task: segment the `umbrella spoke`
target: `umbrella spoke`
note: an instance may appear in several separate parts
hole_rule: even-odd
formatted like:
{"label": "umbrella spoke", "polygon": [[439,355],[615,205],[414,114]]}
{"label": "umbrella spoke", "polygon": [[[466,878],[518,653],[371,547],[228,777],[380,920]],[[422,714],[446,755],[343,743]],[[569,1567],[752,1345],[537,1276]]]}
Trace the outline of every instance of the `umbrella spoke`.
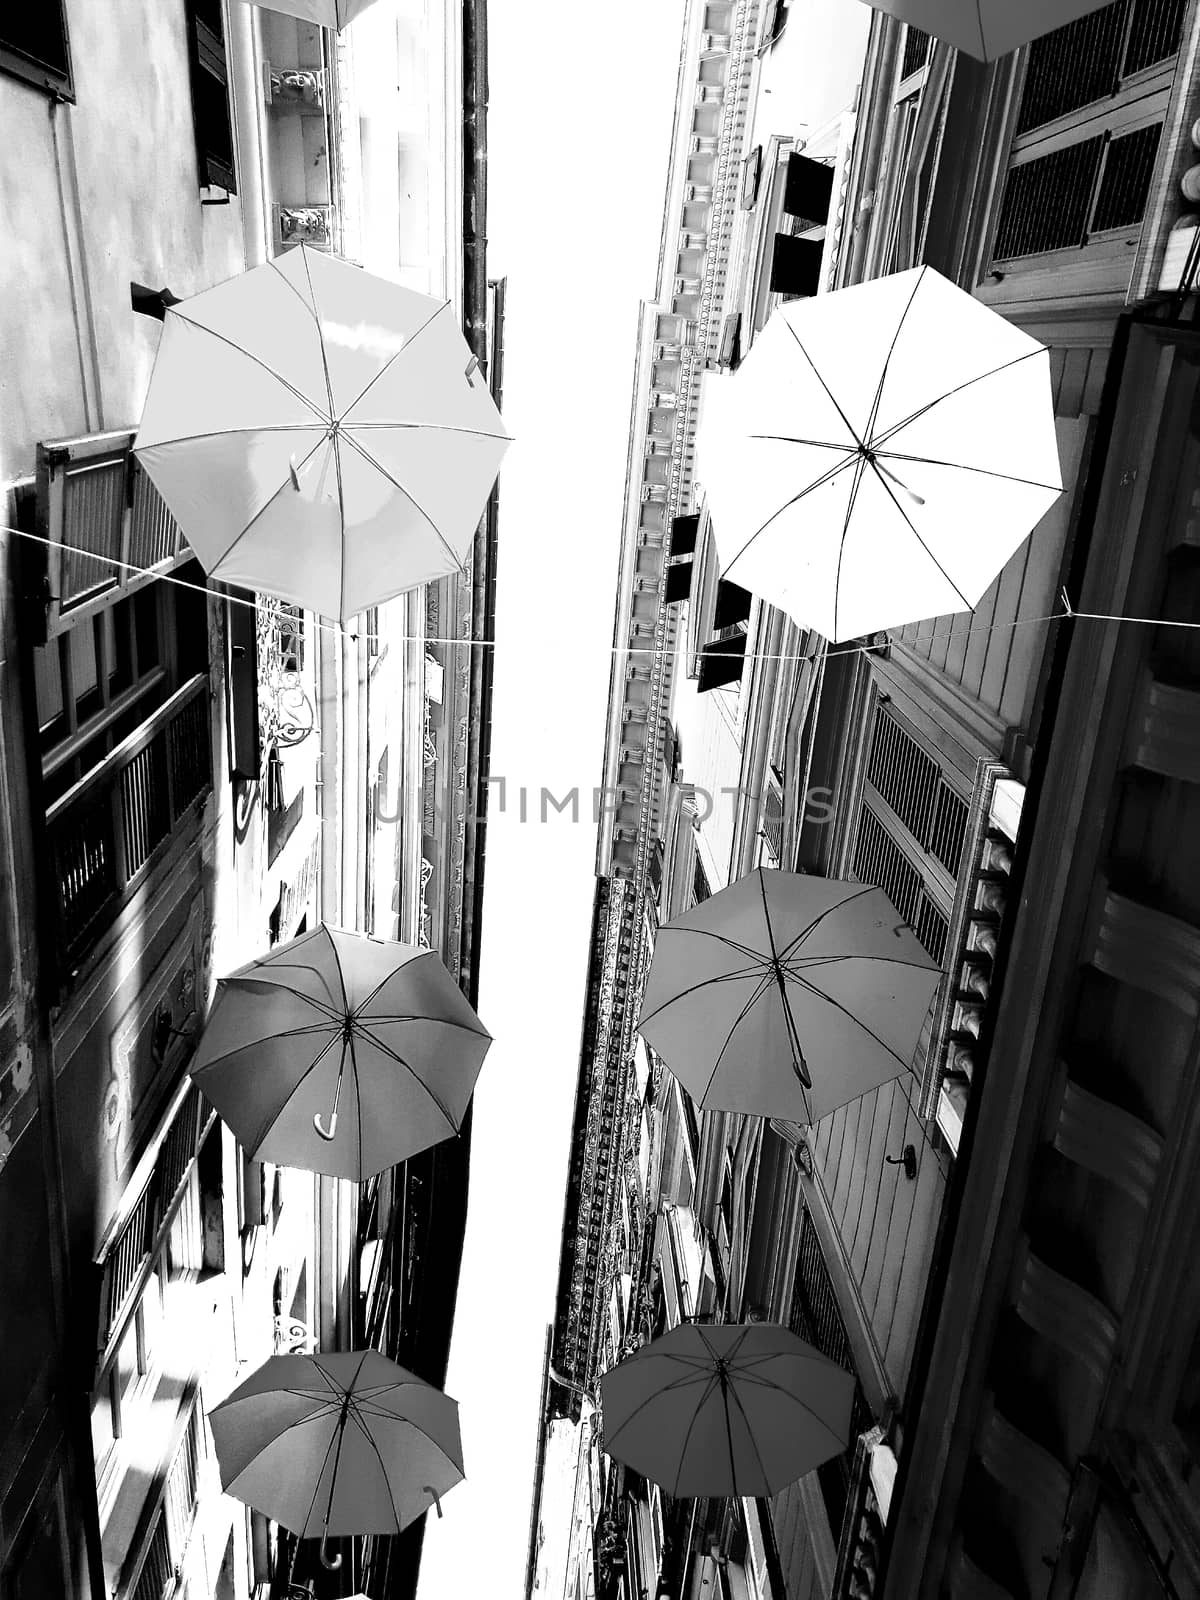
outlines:
{"label": "umbrella spoke", "polygon": [[766,882],[761,866],[757,871],[764,918],[771,950],[771,968],[778,990],[792,1053],[792,1067],[800,1083],[806,1116],[811,1122],[812,1103],[809,1092],[812,1087],[812,1077],[807,1065],[796,1024],[792,1013],[770,916],[766,892]]}
{"label": "umbrella spoke", "polygon": [[[391,1479],[374,1436],[360,1415],[357,1407],[352,1409],[351,1416],[355,1424],[370,1447],[376,1459],[392,1511],[397,1533],[401,1532],[402,1526],[392,1489]],[[330,1504],[332,1507],[332,1488],[331,1490]]]}
{"label": "umbrella spoke", "polygon": [[712,1084],[721,1065],[723,1056],[731,1043],[734,1035],[751,1008],[771,987],[771,974],[767,972],[731,1024],[729,1033],[716,1058],[704,1092],[703,1099],[711,1092]]}
{"label": "umbrella spoke", "polygon": [[851,437],[855,449],[860,450],[864,441],[859,436],[827,384],[824,378],[809,354],[795,329],[787,319],[783,319],[784,323],[828,398],[833,405]]}
{"label": "umbrella spoke", "polygon": [[401,347],[394,352],[360,392],[341,412],[341,421],[346,424],[350,413],[364,398],[401,356],[408,353],[416,339],[433,323],[437,316],[449,308],[451,302],[445,301],[434,310],[421,325],[404,339]]}
{"label": "umbrella spoke", "polygon": [[895,434],[939,405],[970,387],[1044,352],[1041,346],[1034,350],[1026,351],[1016,357],[957,385],[891,426],[872,441],[871,448],[876,450],[879,445],[893,438]]}
{"label": "umbrella spoke", "polygon": [[410,488],[400,483],[365,447],[357,438],[350,434],[342,434],[347,443],[384,478],[401,493],[426,521],[453,562],[456,570],[462,572],[463,562],[450,545],[433,517],[415,498]]}
{"label": "umbrella spoke", "polygon": [[906,1068],[911,1067],[911,1062],[904,1061],[891,1046],[871,1029],[868,1025],[842,1004],[813,985],[800,976],[796,981],[811,994],[840,1012],[864,1032],[888,1054]]}
{"label": "umbrella spoke", "polygon": [[781,953],[781,958],[786,959],[813,931],[825,918],[842,909],[856,900],[871,894],[881,892],[868,885],[857,889],[821,912],[794,937]]}
{"label": "umbrella spoke", "polygon": [[409,1062],[367,1029],[358,1026],[358,1030],[384,1055],[406,1070],[417,1085],[424,1091],[457,1133],[458,1125],[448,1108],[432,1088],[412,1066]]}
{"label": "umbrella spoke", "polygon": [[[756,1435],[736,1389],[729,1386],[732,1390],[734,1403],[742,1419],[754,1458],[764,1482],[769,1482],[769,1475],[758,1448]],[[728,1389],[725,1400],[726,1423],[730,1441],[730,1460],[732,1487],[736,1488],[738,1480],[732,1449],[732,1431],[729,1415]]]}
{"label": "umbrella spoke", "polygon": [[[780,506],[756,529],[746,539],[730,560],[725,569],[727,574],[734,565],[760,536],[766,532],[777,519],[803,499],[829,482],[849,466],[861,463],[863,458],[859,452],[847,454],[846,459],[827,471],[800,490]],[[850,499],[852,506],[854,497],[853,490]]]}
{"label": "umbrella spoke", "polygon": [[719,974],[703,980],[673,994],[653,1011],[642,1016],[639,1023],[639,1028],[655,1019],[672,1006],[698,992],[713,987],[750,978],[757,972],[763,970],[763,964],[760,958],[754,966],[724,974]]}
{"label": "umbrella spoke", "polygon": [[913,455],[900,451],[880,451],[874,452],[881,458],[907,461],[923,465],[930,465],[953,470],[968,472],[1002,481],[1016,483],[1048,490],[1054,490],[1060,487],[1023,476],[1005,473],[990,469],[973,466],[965,463]]}
{"label": "umbrella spoke", "polygon": [[376,1013],[364,1018],[362,1006],[356,1013],[356,1021],[361,1031],[370,1036],[370,1028],[381,1024],[394,1025],[409,1023],[424,1024],[463,1032],[478,1038],[490,1040],[490,1035],[481,1027],[472,1027],[469,1023],[456,1019],[438,1017],[423,1013],[387,1014]]}
{"label": "umbrella spoke", "polygon": [[682,927],[670,930],[674,933],[710,938],[756,961],[762,961],[762,952],[755,947],[733,939],[717,930],[703,927]]}
{"label": "umbrella spoke", "polygon": [[871,439],[888,373],[889,366],[905,322],[925,275],[923,269],[916,277],[910,296],[899,319],[881,371],[878,385],[869,415],[865,431],[865,440]]}
{"label": "umbrella spoke", "polygon": [[255,1051],[279,1039],[296,1039],[320,1034],[328,1030],[329,1023],[323,1022],[307,1026],[280,1030],[267,1034],[261,1039],[240,1042],[219,1054],[206,1058],[203,1064],[197,1071],[197,1076],[207,1073],[210,1069],[243,1053]]}
{"label": "umbrella spoke", "polygon": [[915,539],[962,604],[964,610],[970,611],[974,609],[941,562],[930,548],[902,506],[882,474],[876,468],[876,474],[882,487],[889,497]]}
{"label": "umbrella spoke", "polygon": [[[227,346],[269,375],[294,397],[310,408],[318,421],[327,427],[332,421],[332,414],[324,415],[310,397],[277,372],[261,358],[225,335],[202,323],[198,322],[176,307],[172,307],[170,314],[178,317],[189,326]],[[227,430],[216,429],[209,432],[223,432]]]}
{"label": "umbrella spoke", "polygon": [[694,1411],[680,1450],[679,1467],[675,1480],[675,1486],[672,1493],[677,1494],[692,1435],[699,1420],[700,1414],[718,1383],[715,1371],[710,1377],[705,1393],[701,1396]]}

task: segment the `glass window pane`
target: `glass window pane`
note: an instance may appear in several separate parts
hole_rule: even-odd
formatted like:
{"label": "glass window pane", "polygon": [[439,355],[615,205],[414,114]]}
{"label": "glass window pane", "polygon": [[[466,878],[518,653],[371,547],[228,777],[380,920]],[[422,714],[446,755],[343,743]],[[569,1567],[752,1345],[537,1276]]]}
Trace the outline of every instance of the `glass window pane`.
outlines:
{"label": "glass window pane", "polygon": [[59,640],[55,639],[46,645],[38,647],[34,650],[36,694],[39,728],[44,731],[62,715],[64,710],[60,646]]}
{"label": "glass window pane", "polygon": [[69,636],[70,666],[77,718],[81,721],[98,709],[99,699],[96,623],[90,620],[72,629]]}
{"label": "glass window pane", "polygon": [[98,1469],[102,1466],[115,1441],[112,1404],[110,1388],[110,1379],[106,1377],[93,1401],[91,1420],[95,1464]]}

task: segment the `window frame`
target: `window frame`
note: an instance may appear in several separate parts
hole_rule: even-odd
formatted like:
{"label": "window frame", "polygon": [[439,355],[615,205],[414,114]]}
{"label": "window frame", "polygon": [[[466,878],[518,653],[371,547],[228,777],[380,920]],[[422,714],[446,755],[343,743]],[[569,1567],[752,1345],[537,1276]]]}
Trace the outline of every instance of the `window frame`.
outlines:
{"label": "window frame", "polygon": [[0,72],[48,95],[57,102],[75,103],[76,99],[66,0],[49,0],[57,9],[61,31],[65,72],[34,59],[7,41],[0,22]]}
{"label": "window frame", "polygon": [[[212,30],[197,14],[198,0],[184,0],[191,103],[199,188],[219,188],[229,195],[237,194],[237,131],[231,89],[229,63],[229,47],[224,0],[214,0],[221,13],[222,34],[218,41],[212,34]],[[206,148],[205,125],[201,118],[198,91],[204,76],[221,83],[224,90],[226,115],[229,135],[230,159],[228,164]],[[219,45],[224,71],[223,80],[207,66],[201,55],[201,29]]]}

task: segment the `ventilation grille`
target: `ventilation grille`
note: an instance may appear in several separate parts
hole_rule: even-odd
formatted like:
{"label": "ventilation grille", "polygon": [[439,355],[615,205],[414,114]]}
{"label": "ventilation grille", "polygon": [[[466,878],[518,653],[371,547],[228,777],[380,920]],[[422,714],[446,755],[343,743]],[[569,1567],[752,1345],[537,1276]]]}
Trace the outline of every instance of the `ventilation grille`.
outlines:
{"label": "ventilation grille", "polygon": [[1017,130],[1018,136],[1115,94],[1124,79],[1171,58],[1179,47],[1186,0],[1119,0],[1032,42]]}

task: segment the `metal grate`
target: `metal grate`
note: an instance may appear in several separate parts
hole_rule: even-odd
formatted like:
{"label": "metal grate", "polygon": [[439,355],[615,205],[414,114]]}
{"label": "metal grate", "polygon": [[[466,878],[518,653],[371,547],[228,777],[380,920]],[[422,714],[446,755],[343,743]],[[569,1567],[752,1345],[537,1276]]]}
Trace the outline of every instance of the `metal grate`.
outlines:
{"label": "metal grate", "polygon": [[940,776],[938,765],[912,738],[886,709],[881,707],[877,713],[867,774],[868,780],[909,831],[923,844]]}
{"label": "metal grate", "polygon": [[156,1520],[150,1544],[130,1600],[161,1600],[164,1595],[169,1593],[174,1583],[175,1569],[171,1553],[168,1532],[165,1521],[161,1517]]}
{"label": "metal grate", "polygon": [[929,59],[931,43],[930,35],[913,26],[906,26],[904,49],[901,71],[902,80],[907,78],[927,65]]}
{"label": "metal grate", "polygon": [[158,845],[166,839],[170,831],[165,740],[157,739],[134,755],[119,774],[120,812],[126,877],[130,878],[142,868]]}
{"label": "metal grate", "polygon": [[958,875],[965,837],[969,809],[968,804],[943,779],[939,779],[927,838],[920,840],[953,878]]}
{"label": "metal grate", "polygon": [[1018,136],[1114,93],[1118,85],[1129,0],[1120,0],[1039,38],[1031,46],[1016,132]]}
{"label": "metal grate", "polygon": [[198,695],[182,707],[167,729],[171,798],[173,822],[177,822],[189,805],[209,789],[211,781],[211,753],[209,733],[209,702],[206,695]]}
{"label": "metal grate", "polygon": [[1178,52],[1181,40],[1183,23],[1187,8],[1187,0],[1141,0],[1135,6],[1124,63],[1124,73],[1128,76],[1165,61]]}
{"label": "metal grate", "polygon": [[115,1323],[124,1307],[150,1247],[150,1222],[153,1187],[152,1181],[138,1200],[113,1249],[109,1284],[108,1307],[108,1329]]}
{"label": "metal grate", "polygon": [[62,484],[63,502],[62,537],[64,548],[61,556],[59,601],[62,609],[118,584],[121,571],[95,556],[120,557],[125,504],[126,460],[122,459],[68,469]]}
{"label": "metal grate", "polygon": [[897,845],[869,805],[864,802],[860,812],[853,867],[854,876],[861,882],[872,884],[886,892],[904,922],[912,922],[921,888],[920,875]]}
{"label": "metal grate", "polygon": [[1126,78],[1170,59],[1178,50],[1187,0],[1118,0],[1038,39],[1031,46],[1017,128],[1018,136],[1114,95]]}
{"label": "metal grate", "polygon": [[1086,240],[1090,210],[1107,138],[1101,134],[1012,168],[1007,177],[993,257],[999,261],[1055,250],[1082,246]]}
{"label": "metal grate", "polygon": [[180,529],[147,474],[139,468],[135,468],[128,564],[145,569],[175,558],[182,545]]}
{"label": "metal grate", "polygon": [[1129,226],[1141,222],[1149,192],[1162,127],[1156,124],[1135,131],[1110,143],[1092,221],[1092,232]]}
{"label": "metal grate", "polygon": [[923,890],[918,893],[916,910],[911,925],[918,940],[933,960],[943,965],[949,932],[949,920]]}

